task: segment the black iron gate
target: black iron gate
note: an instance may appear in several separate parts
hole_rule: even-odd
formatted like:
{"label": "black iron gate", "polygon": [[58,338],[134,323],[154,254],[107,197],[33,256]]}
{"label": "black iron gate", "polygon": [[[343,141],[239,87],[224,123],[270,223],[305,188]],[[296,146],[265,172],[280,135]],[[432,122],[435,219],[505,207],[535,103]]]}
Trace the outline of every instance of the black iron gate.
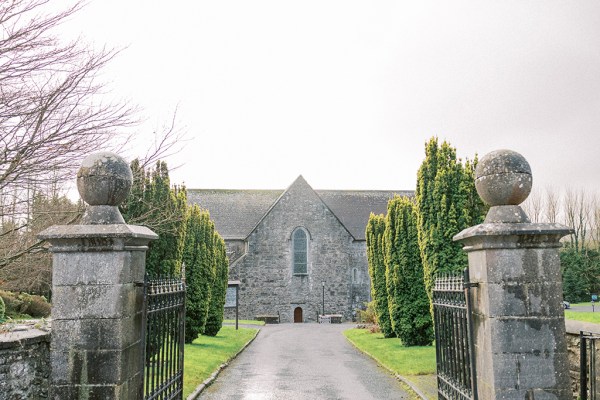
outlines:
{"label": "black iron gate", "polygon": [[438,395],[439,399],[466,400],[477,400],[477,395],[471,319],[468,297],[469,280],[466,268],[464,274],[440,276],[436,279],[433,294],[436,352]]}
{"label": "black iron gate", "polygon": [[183,399],[183,370],[185,315],[185,285],[180,279],[162,278],[161,279],[151,280],[146,279],[145,288],[145,356],[144,379],[144,399]]}
{"label": "black iron gate", "polygon": [[593,400],[600,399],[598,383],[596,366],[598,355],[597,341],[600,340],[600,334],[582,331],[580,333],[580,400]]}

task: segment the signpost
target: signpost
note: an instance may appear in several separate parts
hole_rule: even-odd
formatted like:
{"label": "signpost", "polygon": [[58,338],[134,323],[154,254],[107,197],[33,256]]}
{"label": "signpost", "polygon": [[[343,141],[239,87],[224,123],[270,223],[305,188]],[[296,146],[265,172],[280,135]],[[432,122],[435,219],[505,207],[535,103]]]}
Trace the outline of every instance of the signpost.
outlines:
{"label": "signpost", "polygon": [[594,312],[594,304],[598,299],[598,295],[594,294],[592,294],[591,297],[592,308],[592,312]]}
{"label": "signpost", "polygon": [[235,326],[237,331],[239,328],[239,319],[238,315],[239,303],[239,291],[240,281],[228,281],[228,285],[226,293],[225,308],[235,308],[236,322]]}

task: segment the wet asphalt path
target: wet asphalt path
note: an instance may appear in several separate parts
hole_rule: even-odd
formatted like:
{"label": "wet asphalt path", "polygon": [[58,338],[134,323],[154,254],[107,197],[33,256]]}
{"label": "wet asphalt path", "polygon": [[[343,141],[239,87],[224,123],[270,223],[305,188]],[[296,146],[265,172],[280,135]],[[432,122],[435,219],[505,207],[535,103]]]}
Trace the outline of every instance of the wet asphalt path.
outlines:
{"label": "wet asphalt path", "polygon": [[410,399],[397,380],[385,370],[377,365],[373,360],[356,350],[342,335],[342,331],[349,328],[349,325],[331,324],[283,324],[265,326],[251,345],[222,372],[214,383],[201,394],[200,399],[249,399],[255,400],[338,399],[366,400],[371,399]]}

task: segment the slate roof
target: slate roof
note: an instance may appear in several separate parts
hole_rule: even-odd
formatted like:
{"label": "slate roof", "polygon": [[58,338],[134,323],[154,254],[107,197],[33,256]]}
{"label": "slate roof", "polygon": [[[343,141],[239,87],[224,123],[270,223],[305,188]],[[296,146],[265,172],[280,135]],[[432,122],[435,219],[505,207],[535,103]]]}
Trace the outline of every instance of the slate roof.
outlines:
{"label": "slate roof", "polygon": [[[286,190],[230,190],[208,189],[188,189],[188,202],[198,204],[201,208],[209,210],[217,230],[224,239],[245,239],[284,192]],[[395,194],[413,196],[414,191],[378,191],[344,190],[314,190],[326,205],[336,216],[356,240],[365,240],[365,229],[371,212],[378,214],[386,214],[388,200],[392,198]]]}
{"label": "slate roof", "polygon": [[414,191],[356,191],[334,190],[314,190],[356,240],[365,240],[365,229],[371,212],[375,214],[387,214],[387,203],[395,194],[409,196],[413,197]]}
{"label": "slate roof", "polygon": [[187,189],[188,202],[191,204],[197,204],[202,208],[208,210],[217,230],[224,239],[244,239],[249,234],[275,201],[283,194],[284,190],[249,190]]}

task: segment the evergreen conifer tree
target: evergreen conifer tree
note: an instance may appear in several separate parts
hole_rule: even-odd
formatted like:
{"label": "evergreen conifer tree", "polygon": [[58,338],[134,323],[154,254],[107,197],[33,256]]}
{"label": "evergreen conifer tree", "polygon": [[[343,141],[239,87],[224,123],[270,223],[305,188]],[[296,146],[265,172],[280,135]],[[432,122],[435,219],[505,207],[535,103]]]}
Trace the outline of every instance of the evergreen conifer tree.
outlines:
{"label": "evergreen conifer tree", "polygon": [[430,345],[433,340],[433,324],[429,308],[429,300],[425,290],[416,223],[416,214],[411,200],[406,197],[395,196],[388,204],[388,213],[385,228],[385,261],[389,314],[393,330],[405,346]]}
{"label": "evergreen conifer tree", "polygon": [[465,167],[457,157],[455,149],[446,142],[439,145],[437,138],[432,138],[426,145],[425,150],[426,156],[418,172],[418,176],[415,196],[417,209],[417,222],[419,246],[423,265],[425,286],[430,300],[435,277],[439,272],[454,272],[463,270],[467,265],[466,254],[459,243],[453,242],[452,237],[464,229],[481,222],[485,216],[486,208],[476,192],[473,177],[477,159],[472,163],[467,161]]}
{"label": "evergreen conifer tree", "polygon": [[187,221],[183,260],[186,266],[185,272],[186,278],[186,314],[185,339],[186,343],[191,343],[200,334],[204,332],[210,302],[211,284],[214,280],[214,262],[213,257],[214,225],[209,216],[208,212],[202,210],[195,204],[190,209]]}
{"label": "evergreen conifer tree", "polygon": [[368,266],[371,283],[371,296],[375,305],[375,310],[378,324],[385,338],[395,337],[391,324],[388,305],[388,295],[386,287],[386,282],[384,256],[384,245],[385,219],[383,215],[375,215],[371,213],[366,229],[366,239]]}
{"label": "evergreen conifer tree", "polygon": [[171,188],[167,164],[161,160],[157,162],[154,170],[146,171],[141,167],[137,159],[130,164],[134,178],[130,194],[121,207],[122,214],[127,223],[143,225],[147,226],[159,235],[158,239],[149,243],[149,249],[146,255],[146,273],[152,278],[160,276],[176,276],[180,274],[183,247],[186,225],[187,201],[186,190],[184,186]]}
{"label": "evergreen conifer tree", "polygon": [[215,231],[214,236],[214,261],[215,267],[214,281],[211,286],[211,296],[207,319],[205,327],[204,334],[208,336],[216,336],[222,326],[226,293],[228,282],[229,262],[226,253],[226,249],[225,242],[219,234]]}

